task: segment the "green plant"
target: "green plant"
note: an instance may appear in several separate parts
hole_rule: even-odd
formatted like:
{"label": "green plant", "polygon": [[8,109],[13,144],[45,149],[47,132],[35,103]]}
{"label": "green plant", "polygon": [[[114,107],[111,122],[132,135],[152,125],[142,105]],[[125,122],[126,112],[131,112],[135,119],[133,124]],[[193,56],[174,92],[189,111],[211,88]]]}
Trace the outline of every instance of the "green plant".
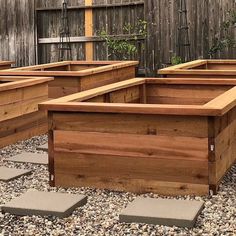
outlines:
{"label": "green plant", "polygon": [[183,61],[181,57],[177,56],[173,56],[171,59],[171,64],[173,65],[177,65],[183,63]]}
{"label": "green plant", "polygon": [[[117,37],[109,35],[108,35],[107,31],[103,29],[103,30],[99,32],[99,36],[106,42],[108,49],[108,53],[109,51],[108,57],[110,57],[114,54],[116,58],[120,60],[126,60],[133,56],[137,53],[138,50],[136,45],[139,40],[139,38],[146,38],[147,34],[147,22],[139,19],[137,25],[135,26],[130,25],[132,24],[127,24],[123,26],[123,30],[124,34],[122,37]],[[125,37],[126,34],[129,37]]]}
{"label": "green plant", "polygon": [[236,26],[236,11],[229,11],[228,14],[228,19],[222,23],[221,27],[222,35],[221,37],[215,37],[213,40],[213,44],[210,49],[209,52],[210,57],[213,57],[216,53],[221,52],[226,48],[234,48],[236,45],[236,41],[231,35],[231,30],[235,28]]}

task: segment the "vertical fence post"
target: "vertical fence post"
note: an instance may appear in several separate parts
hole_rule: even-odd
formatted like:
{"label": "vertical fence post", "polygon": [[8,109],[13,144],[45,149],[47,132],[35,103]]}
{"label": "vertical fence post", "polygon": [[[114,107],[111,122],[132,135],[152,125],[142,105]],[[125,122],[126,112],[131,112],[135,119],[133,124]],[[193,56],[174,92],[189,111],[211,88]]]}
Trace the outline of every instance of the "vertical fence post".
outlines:
{"label": "vertical fence post", "polygon": [[[85,9],[85,36],[88,37],[92,37],[93,35],[93,13],[92,8],[88,8],[90,9]],[[86,42],[85,46],[85,50],[86,60],[93,60],[93,43],[91,42]],[[92,0],[85,0],[85,6],[91,6],[92,4]]]}

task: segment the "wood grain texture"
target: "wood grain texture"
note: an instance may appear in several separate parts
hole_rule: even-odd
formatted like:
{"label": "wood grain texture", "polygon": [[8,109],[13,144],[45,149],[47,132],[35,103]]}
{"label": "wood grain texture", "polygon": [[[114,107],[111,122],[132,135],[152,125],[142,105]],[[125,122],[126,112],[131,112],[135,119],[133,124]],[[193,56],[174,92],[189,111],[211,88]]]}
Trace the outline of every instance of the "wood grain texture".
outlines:
{"label": "wood grain texture", "polygon": [[[172,161],[176,159],[180,160],[207,161],[208,146],[206,138],[199,138],[171,136],[147,135],[123,134],[88,132],[66,131],[59,131],[54,131],[55,145],[56,150],[63,151],[65,148],[67,152],[75,152],[87,154],[112,155],[113,156],[126,156],[135,158],[166,159]],[[186,142],[192,143],[186,148]],[[172,146],[168,144],[172,142]]]}
{"label": "wood grain texture", "polygon": [[236,145],[235,147],[236,141],[236,109],[234,108],[229,111],[220,117],[215,118],[211,120],[213,128],[213,136],[212,134],[213,139],[210,140],[211,144],[215,146],[214,151],[209,161],[210,178],[209,181],[212,187],[213,186],[216,190],[221,180],[227,172],[235,162],[236,158]]}
{"label": "wood grain texture", "polygon": [[[55,180],[54,185],[59,186],[86,186],[111,189],[124,191],[145,192],[153,192],[171,195],[182,194],[198,194],[203,195],[208,193],[208,134],[207,119],[204,117],[201,118],[191,117],[188,124],[186,121],[187,117],[175,116],[124,115],[112,114],[93,114],[63,113],[52,113],[51,122],[53,129],[53,144],[51,144],[54,151],[53,160],[54,165],[53,173]],[[192,144],[186,147],[186,143]],[[197,129],[194,127],[202,127]]]}
{"label": "wood grain texture", "polygon": [[161,84],[157,85],[155,84],[147,86],[147,102],[153,104],[177,104],[182,105],[180,104],[187,105],[203,105],[209,102],[225,92],[233,86],[221,85],[223,86],[201,85],[195,85],[197,84],[192,85],[187,84],[188,82],[184,84],[171,84],[171,86],[168,84],[165,85]]}
{"label": "wood grain texture", "polygon": [[[211,82],[202,84],[188,83],[188,80],[185,80],[185,84],[174,83],[173,80],[135,78],[123,82],[119,82],[114,84],[93,89],[87,91],[40,104],[40,109],[62,110],[68,111],[97,112],[121,113],[152,114],[162,114],[181,115],[216,116],[221,116],[235,106],[236,97],[235,92],[235,88],[232,84],[225,85],[220,83],[214,84]],[[141,102],[140,88],[145,84],[146,86],[145,93],[147,105]],[[105,96],[99,102],[93,103],[91,99],[101,95]],[[125,98],[130,96],[132,104],[125,103]],[[135,88],[131,88],[139,84],[139,92],[137,89],[135,94]],[[81,85],[81,90],[86,89],[85,84]],[[92,79],[85,82],[92,83]],[[129,94],[126,94],[127,89],[130,90]]]}
{"label": "wood grain texture", "polygon": [[231,76],[235,78],[236,74],[236,60],[196,60],[189,62],[185,63],[175,66],[173,66],[159,70],[158,73],[162,75],[169,76],[175,76],[175,75],[179,76],[181,75],[186,76],[186,75],[190,78],[194,76],[205,77],[211,75],[209,76],[214,76],[217,78],[222,77],[222,79],[225,79],[224,76]]}
{"label": "wood grain texture", "polygon": [[[55,75],[60,76],[83,76],[115,70],[116,69],[126,68],[128,67],[137,66],[139,62],[137,61],[98,61],[100,62],[94,61],[62,61],[64,62],[59,62],[43,64],[39,65],[29,66],[11,69],[6,70],[1,72],[0,75],[19,75],[46,76],[50,76],[50,74],[53,78]],[[72,67],[76,65],[91,66],[90,68],[85,68],[84,70],[80,70],[76,71],[74,70],[70,71],[70,65],[72,65]]]}
{"label": "wood grain texture", "polygon": [[[50,75],[54,77],[54,80],[49,83],[49,98],[55,98],[62,97],[67,95],[90,89],[124,80],[134,78],[135,76],[136,67],[138,63],[137,61],[102,61],[98,62],[94,61],[63,61],[65,62],[52,63],[46,64],[13,69],[4,71],[1,75],[12,75],[42,76],[48,76]],[[84,67],[82,70],[80,66]]]}
{"label": "wood grain texture", "polygon": [[51,79],[38,79],[34,85],[32,80],[28,81],[26,80],[14,82],[10,82],[4,83],[0,85],[0,94],[1,98],[0,105],[0,121],[11,119],[26,114],[37,111],[38,109],[38,105],[40,102],[47,101],[48,97],[48,82]]}
{"label": "wood grain texture", "polygon": [[0,76],[0,92],[14,90],[20,88],[26,88],[31,86],[40,84],[52,81],[53,79],[54,78],[49,78],[43,77],[39,78],[33,77],[25,77],[19,76],[21,77],[10,76],[6,76],[4,77]]}
{"label": "wood grain texture", "polygon": [[0,85],[0,140],[0,147],[3,147],[7,145],[12,144],[18,141],[30,138],[37,135],[43,134],[47,132],[47,119],[46,112],[42,111],[38,111],[38,104],[44,101],[48,101],[48,82],[53,80],[50,78],[23,78],[19,79],[8,77],[2,77],[0,80],[1,84]]}
{"label": "wood grain texture", "polygon": [[144,115],[120,114],[98,113],[91,114],[91,113],[68,113],[54,113],[53,118],[55,126],[54,129],[57,130],[71,131],[69,130],[84,132],[92,132],[122,134],[152,135],[165,136],[176,136],[181,137],[185,136],[190,137],[203,138],[208,136],[207,117],[199,117],[191,116],[185,117],[181,116],[155,115]]}
{"label": "wood grain texture", "polygon": [[20,116],[0,122],[0,148],[16,143],[16,142],[28,139],[34,136],[45,134],[48,130],[47,121],[47,117],[46,113],[41,111],[36,111],[38,112],[34,112]]}
{"label": "wood grain texture", "polygon": [[92,186],[96,188],[106,189],[110,189],[118,191],[126,191],[133,192],[139,194],[150,193],[148,192],[164,195],[174,195],[172,196],[181,195],[197,195],[207,195],[209,192],[209,186],[202,184],[194,184],[175,182],[159,181],[155,181],[144,179],[137,179],[131,178],[133,179],[123,178],[110,178],[90,177],[85,180],[84,176],[70,174],[70,175],[62,173],[58,173],[56,180],[56,186],[64,186],[68,187],[77,186],[77,187]]}
{"label": "wood grain texture", "polygon": [[[51,147],[53,151],[51,155],[52,171],[54,178],[52,185],[67,187],[94,187],[125,191],[132,191],[140,193],[152,191],[160,194],[195,194],[199,195],[208,194],[210,189],[216,192],[221,180],[235,161],[236,153],[236,126],[235,81],[231,81],[225,85],[222,81],[215,84],[211,81],[197,84],[197,80],[193,83],[189,80],[174,80],[135,78],[89,90],[40,104],[40,108],[48,110],[52,114],[50,122]],[[201,105],[188,105],[197,103]]]}
{"label": "wood grain texture", "polygon": [[[87,186],[111,188],[117,190],[124,190],[128,191],[133,188],[126,183],[130,180],[139,184],[139,191],[136,186],[136,191],[140,192],[147,191],[147,188],[140,183],[145,182],[149,182],[149,187],[155,192],[159,191],[153,187],[159,182],[169,182],[182,183],[182,185],[199,184],[199,188],[208,184],[207,152],[208,152],[207,138],[203,139],[182,137],[173,137],[172,146],[169,145],[170,140],[170,136],[151,136],[119,134],[113,135],[108,133],[104,133],[65,131],[54,131],[54,144],[55,184],[60,186],[62,184],[68,186]],[[192,146],[192,151],[188,152],[185,143],[185,138]],[[124,181],[123,189],[118,185]],[[205,144],[205,150],[201,149]]]}
{"label": "wood grain texture", "polygon": [[12,61],[0,61],[0,70],[10,69],[12,65],[13,64],[15,63]]}
{"label": "wood grain texture", "polygon": [[10,0],[6,1],[4,0],[0,0],[1,9],[0,16],[1,20],[0,27],[0,36],[1,34],[0,43],[0,60],[6,60],[15,61],[15,66],[20,66],[32,64],[36,63],[36,43],[35,10],[35,1],[29,0],[18,0],[20,1]]}

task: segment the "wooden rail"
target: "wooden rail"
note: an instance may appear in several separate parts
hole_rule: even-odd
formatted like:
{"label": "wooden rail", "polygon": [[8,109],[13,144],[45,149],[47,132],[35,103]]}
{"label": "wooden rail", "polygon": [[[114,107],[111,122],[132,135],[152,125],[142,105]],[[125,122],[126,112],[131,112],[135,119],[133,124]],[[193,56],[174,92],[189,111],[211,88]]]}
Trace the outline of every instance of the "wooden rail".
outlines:
{"label": "wooden rail", "polygon": [[[80,36],[76,37],[70,37],[70,42],[75,43],[92,42],[105,42],[105,40],[98,36]],[[115,38],[118,40],[122,40],[124,39],[129,40],[133,40],[135,36],[138,40],[142,40],[146,39],[141,35],[135,34],[128,35],[122,34],[124,35],[111,35],[108,37]],[[46,44],[59,43],[60,41],[59,37],[55,38],[39,38],[38,41],[39,44]],[[93,59],[88,59],[91,60]]]}
{"label": "wooden rail", "polygon": [[[144,5],[144,2],[134,2],[130,3],[122,3],[108,4],[94,5],[90,5],[74,6],[69,6],[68,9],[69,10],[87,9],[91,9],[108,8],[120,7],[133,6]],[[59,11],[62,9],[58,7],[48,7],[46,8],[36,8],[36,11]]]}

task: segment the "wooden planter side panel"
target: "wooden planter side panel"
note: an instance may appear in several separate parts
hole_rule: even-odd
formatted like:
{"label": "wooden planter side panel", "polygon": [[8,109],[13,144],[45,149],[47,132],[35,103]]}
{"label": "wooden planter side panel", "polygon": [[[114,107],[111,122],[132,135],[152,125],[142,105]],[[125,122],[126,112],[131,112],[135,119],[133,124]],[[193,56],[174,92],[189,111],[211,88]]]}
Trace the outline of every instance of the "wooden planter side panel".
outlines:
{"label": "wooden planter side panel", "polygon": [[41,111],[36,111],[38,112],[34,112],[20,116],[15,118],[0,122],[0,148],[4,147],[11,144],[15,143],[18,141],[24,140],[30,138],[34,136],[39,135],[46,133],[48,129],[47,122],[47,116],[45,112]]}
{"label": "wooden planter side panel", "polygon": [[12,64],[14,64],[14,62],[12,61],[0,61],[0,70],[10,69]]}
{"label": "wooden planter side panel", "polygon": [[51,144],[48,152],[53,153],[51,157],[50,169],[55,170],[55,186],[86,186],[138,192],[154,192],[164,194],[207,194],[209,189],[208,184],[208,123],[206,117],[163,116],[147,115],[137,115],[82,113],[59,113],[55,112],[51,117],[53,135]]}
{"label": "wooden planter side panel", "polygon": [[[62,72],[66,71],[69,71],[70,69],[70,64],[66,65],[58,66],[48,67],[44,69],[45,68],[40,68],[32,70],[33,71],[64,71]],[[26,72],[26,69],[25,70]]]}
{"label": "wooden planter side panel", "polygon": [[49,83],[49,98],[57,98],[72,94],[79,92],[80,92],[80,77],[67,77],[61,76],[59,77],[55,76],[55,79]]}
{"label": "wooden planter side panel", "polygon": [[111,70],[111,71],[99,73],[97,74],[93,74],[86,76],[81,77],[80,83],[81,85],[81,91],[82,91],[98,87],[113,83],[114,83],[125,80],[135,78],[135,66],[132,66],[128,67],[116,69]]}
{"label": "wooden planter side panel", "polygon": [[236,75],[207,75],[201,74],[203,75],[199,74],[177,74],[173,73],[173,74],[162,75],[162,77],[167,78],[205,78],[222,79],[236,79]]}
{"label": "wooden planter side panel", "polygon": [[[236,70],[236,61],[234,64],[230,63],[221,63],[223,64],[215,63],[207,63],[204,69],[209,70]],[[197,69],[197,68],[193,68],[193,69]],[[198,68],[198,69],[202,69],[200,68]]]}
{"label": "wooden planter side panel", "polygon": [[168,67],[163,69],[161,69],[157,72],[160,74],[164,77],[176,77],[183,76],[184,78],[189,77],[189,78],[198,77],[208,77],[208,76],[212,78],[223,78],[226,76],[232,77],[230,76],[236,77],[236,60],[194,60],[196,61],[192,61],[185,63],[173,66]]}
{"label": "wooden planter side panel", "polygon": [[10,69],[11,67],[11,65],[1,65],[0,63],[0,70]]}
{"label": "wooden planter side panel", "polygon": [[34,112],[38,110],[38,105],[39,103],[47,100],[48,98],[48,85],[47,83],[43,83],[41,84],[40,84],[28,87],[24,87],[11,90],[7,90],[0,92],[0,122],[30,113]]}
{"label": "wooden planter side panel", "polygon": [[47,122],[47,116],[46,112],[42,111],[38,111],[38,104],[48,100],[48,81],[41,83],[26,87],[21,87],[14,89],[7,89],[0,92],[0,148],[17,142],[23,140],[30,138],[34,136],[39,135],[46,133],[48,129]]}
{"label": "wooden planter side panel", "polygon": [[94,64],[90,64],[92,65],[86,64],[88,65],[84,64],[85,65],[81,64],[70,64],[70,71],[79,71],[89,69],[97,68],[101,66],[102,65],[96,64],[98,65]]}
{"label": "wooden planter side panel", "polygon": [[211,174],[209,181],[211,186],[212,184],[213,189],[217,189],[220,181],[236,160],[236,107],[221,117],[217,117],[210,121],[210,125],[214,128],[214,135],[211,144],[215,146],[214,154],[210,160],[209,165],[209,170]]}
{"label": "wooden planter side panel", "polygon": [[86,102],[100,102],[105,103],[103,102],[112,103],[140,103],[141,95],[141,90],[140,86],[132,86],[134,87],[130,87],[122,89],[101,95],[94,97],[90,99],[86,100]]}
{"label": "wooden planter side panel", "polygon": [[189,84],[181,85],[180,84],[176,85],[168,85],[158,84],[158,86],[155,84],[148,84],[146,94],[147,92],[147,103],[152,104],[167,104],[190,105],[203,105],[218,96],[222,94],[229,89],[233,86],[223,85],[214,86],[212,85],[193,85]]}
{"label": "wooden planter side panel", "polygon": [[77,76],[79,77],[73,76],[55,76],[55,79],[49,83],[49,98],[57,98],[83,91],[94,88],[125,80],[130,79],[135,77],[135,66],[130,66],[132,67],[128,67],[117,69],[116,69],[106,72],[88,75],[89,76]]}

